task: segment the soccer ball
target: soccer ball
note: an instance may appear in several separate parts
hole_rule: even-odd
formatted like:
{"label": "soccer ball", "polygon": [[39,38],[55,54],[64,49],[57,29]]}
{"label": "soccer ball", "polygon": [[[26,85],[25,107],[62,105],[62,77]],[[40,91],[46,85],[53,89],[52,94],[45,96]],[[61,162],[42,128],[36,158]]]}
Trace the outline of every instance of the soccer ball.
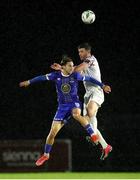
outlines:
{"label": "soccer ball", "polygon": [[95,13],[94,12],[90,10],[87,10],[83,12],[81,16],[82,21],[86,24],[92,24],[95,20]]}

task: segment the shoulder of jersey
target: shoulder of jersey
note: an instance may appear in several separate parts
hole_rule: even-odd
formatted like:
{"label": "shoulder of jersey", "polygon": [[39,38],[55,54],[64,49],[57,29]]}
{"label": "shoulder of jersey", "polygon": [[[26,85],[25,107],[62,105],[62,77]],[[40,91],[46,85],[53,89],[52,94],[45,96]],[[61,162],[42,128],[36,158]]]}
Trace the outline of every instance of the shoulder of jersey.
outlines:
{"label": "shoulder of jersey", "polygon": [[90,57],[86,59],[91,61],[92,59],[92,61],[97,59],[94,57],[96,56],[91,55],[93,56]]}
{"label": "shoulder of jersey", "polygon": [[61,75],[61,71],[54,71],[53,73],[57,75]]}

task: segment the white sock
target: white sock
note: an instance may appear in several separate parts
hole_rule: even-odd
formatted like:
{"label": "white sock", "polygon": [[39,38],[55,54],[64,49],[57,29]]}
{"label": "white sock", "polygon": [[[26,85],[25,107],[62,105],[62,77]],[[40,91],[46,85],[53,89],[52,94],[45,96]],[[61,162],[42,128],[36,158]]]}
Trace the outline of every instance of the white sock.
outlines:
{"label": "white sock", "polygon": [[108,145],[103,137],[100,132],[97,128],[97,120],[96,116],[95,116],[91,118],[91,123],[90,124],[92,125],[94,132],[94,133],[99,135],[99,142],[104,150],[107,146]]}
{"label": "white sock", "polygon": [[108,144],[107,143],[103,137],[98,129],[97,128],[97,133],[99,136],[99,142],[101,145],[104,150],[106,148]]}

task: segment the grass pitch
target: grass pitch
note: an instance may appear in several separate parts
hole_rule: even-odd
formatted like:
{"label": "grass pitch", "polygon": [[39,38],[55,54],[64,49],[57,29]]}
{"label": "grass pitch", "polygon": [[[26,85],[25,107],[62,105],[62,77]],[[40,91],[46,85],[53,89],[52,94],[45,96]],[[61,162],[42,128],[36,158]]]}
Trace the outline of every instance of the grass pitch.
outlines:
{"label": "grass pitch", "polygon": [[34,173],[30,173],[26,172],[28,173],[0,173],[0,179],[140,179],[140,173],[120,173],[98,172],[100,173],[92,172],[94,173],[90,172],[91,173],[87,172],[50,172],[52,173],[48,172],[49,173],[45,172],[39,173],[38,172]]}

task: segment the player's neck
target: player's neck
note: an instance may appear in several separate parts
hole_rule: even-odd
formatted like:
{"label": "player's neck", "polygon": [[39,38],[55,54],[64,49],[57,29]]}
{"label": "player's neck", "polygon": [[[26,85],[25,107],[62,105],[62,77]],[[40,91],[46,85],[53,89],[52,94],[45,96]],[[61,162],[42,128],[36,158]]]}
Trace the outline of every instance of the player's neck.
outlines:
{"label": "player's neck", "polygon": [[88,54],[86,58],[89,58],[93,55],[90,54]]}
{"label": "player's neck", "polygon": [[62,76],[68,77],[70,74],[66,73],[68,72],[62,71],[61,72]]}

